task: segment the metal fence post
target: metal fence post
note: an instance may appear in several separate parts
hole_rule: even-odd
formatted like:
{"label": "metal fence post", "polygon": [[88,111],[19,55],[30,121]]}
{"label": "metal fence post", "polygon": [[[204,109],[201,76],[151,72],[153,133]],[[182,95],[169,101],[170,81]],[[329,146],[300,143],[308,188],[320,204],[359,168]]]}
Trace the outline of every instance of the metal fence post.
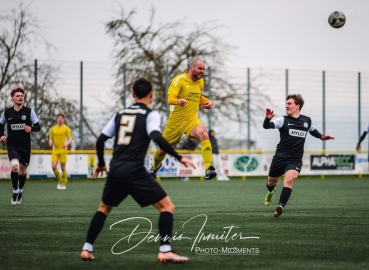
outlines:
{"label": "metal fence post", "polygon": [[126,108],[126,94],[127,90],[126,75],[126,63],[124,63],[122,68],[123,72],[123,108]]}
{"label": "metal fence post", "polygon": [[250,110],[251,112],[250,105],[250,88],[251,90],[250,83],[250,68],[247,68],[247,150],[250,150],[251,146],[251,142],[250,138],[251,134],[250,127],[251,129],[251,121]]}
{"label": "metal fence post", "polygon": [[[324,135],[326,131],[325,126],[326,115],[325,106],[325,71],[323,71],[322,76],[322,108],[322,114],[323,112],[322,119],[322,125],[323,133]],[[323,145],[323,150],[325,153],[326,147],[325,142],[324,140],[322,141]]]}
{"label": "metal fence post", "polygon": [[81,61],[80,64],[80,112],[79,127],[80,145],[80,150],[82,150],[84,149],[83,136],[83,61]]}
{"label": "metal fence post", "polygon": [[358,72],[358,140],[360,139],[361,133],[361,74],[362,73]]}
{"label": "metal fence post", "polygon": [[[208,94],[208,98],[211,99],[211,68],[209,65],[208,70],[208,79],[207,86],[208,92],[207,90]],[[211,118],[212,114],[211,110],[208,110],[208,131],[212,130],[211,129]]]}
{"label": "metal fence post", "polygon": [[[35,59],[34,66],[34,110],[37,116],[38,114],[37,104],[38,94],[38,84],[37,80],[38,74],[38,66],[37,59]],[[35,132],[33,133],[34,139],[34,149],[38,149],[38,139],[37,132]]]}
{"label": "metal fence post", "polygon": [[287,68],[285,71],[285,81],[286,93],[286,97],[288,96],[289,92],[289,76],[288,78],[289,72]]}
{"label": "metal fence post", "polygon": [[168,90],[169,86],[170,79],[169,78],[169,67],[170,66],[166,65],[165,70],[165,87],[163,95],[164,97],[165,103],[166,105],[167,117],[169,117],[169,106],[167,96],[166,94]]}

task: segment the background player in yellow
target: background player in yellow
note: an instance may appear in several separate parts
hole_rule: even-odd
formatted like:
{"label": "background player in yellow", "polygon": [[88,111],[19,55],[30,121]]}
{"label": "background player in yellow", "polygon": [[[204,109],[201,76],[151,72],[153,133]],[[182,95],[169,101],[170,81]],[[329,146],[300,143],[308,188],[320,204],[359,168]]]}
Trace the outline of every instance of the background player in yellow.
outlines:
{"label": "background player in yellow", "polygon": [[[57,189],[62,190],[66,190],[67,176],[66,166],[67,158],[67,147],[71,144],[72,140],[72,135],[69,127],[64,124],[64,114],[57,114],[57,125],[50,128],[49,143],[50,147],[52,147],[52,168],[55,175],[58,181]],[[59,162],[61,167],[62,172],[61,176],[57,168]]]}
{"label": "background player in yellow", "polygon": [[[194,59],[191,63],[188,71],[175,76],[171,82],[168,91],[168,104],[171,105],[171,111],[165,128],[162,135],[164,139],[171,145],[177,144],[184,133],[188,137],[195,138],[199,140],[201,144],[201,151],[205,167],[205,179],[209,180],[213,178],[217,175],[215,169],[212,165],[212,148],[206,128],[203,126],[198,117],[199,105],[206,109],[211,109],[213,106],[213,101],[203,96],[202,92],[204,88],[204,82],[202,78],[205,71],[205,64],[198,59]],[[166,154],[162,149],[158,148],[154,155],[154,164],[149,172],[155,177]]]}

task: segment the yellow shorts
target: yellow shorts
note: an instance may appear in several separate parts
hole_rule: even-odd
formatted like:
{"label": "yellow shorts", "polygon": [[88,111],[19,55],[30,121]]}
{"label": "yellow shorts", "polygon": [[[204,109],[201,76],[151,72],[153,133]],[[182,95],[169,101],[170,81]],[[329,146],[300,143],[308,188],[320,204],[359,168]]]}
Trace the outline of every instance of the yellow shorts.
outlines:
{"label": "yellow shorts", "polygon": [[171,123],[168,121],[162,134],[163,138],[171,145],[173,145],[179,143],[182,136],[184,134],[188,137],[189,137],[191,130],[196,126],[200,124],[202,124],[200,120],[196,119],[184,125],[179,124],[175,123],[175,124]]}
{"label": "yellow shorts", "polygon": [[67,162],[67,152],[62,152],[64,153],[52,153],[52,159],[51,157],[52,162],[56,162],[65,163]]}

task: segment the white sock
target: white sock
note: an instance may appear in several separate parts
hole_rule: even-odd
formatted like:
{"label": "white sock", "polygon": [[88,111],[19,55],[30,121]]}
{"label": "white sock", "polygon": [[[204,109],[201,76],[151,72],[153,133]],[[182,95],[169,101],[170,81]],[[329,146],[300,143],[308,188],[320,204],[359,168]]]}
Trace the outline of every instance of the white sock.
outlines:
{"label": "white sock", "polygon": [[18,193],[22,193],[23,191],[23,189],[19,189],[18,187]]}
{"label": "white sock", "polygon": [[90,252],[94,251],[93,250],[93,245],[89,244],[91,243],[86,242],[85,243],[82,250],[86,250]]}
{"label": "white sock", "polygon": [[18,194],[19,193],[19,189],[14,190],[13,188],[13,194]]}
{"label": "white sock", "polygon": [[159,251],[162,252],[167,252],[172,250],[171,247],[171,245],[165,244],[163,245],[161,245]]}

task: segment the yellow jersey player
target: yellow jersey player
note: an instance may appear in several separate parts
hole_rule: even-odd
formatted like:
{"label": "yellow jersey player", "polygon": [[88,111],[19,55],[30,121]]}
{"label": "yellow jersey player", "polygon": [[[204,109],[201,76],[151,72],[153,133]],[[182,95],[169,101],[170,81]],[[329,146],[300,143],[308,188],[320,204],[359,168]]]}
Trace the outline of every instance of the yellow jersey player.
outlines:
{"label": "yellow jersey player", "polygon": [[[201,153],[204,161],[205,169],[205,179],[209,180],[213,178],[217,175],[215,169],[212,165],[212,148],[207,131],[198,118],[199,105],[206,109],[211,109],[214,105],[213,101],[201,95],[204,88],[204,82],[202,78],[205,71],[205,66],[203,62],[198,59],[194,59],[191,63],[188,71],[174,77],[168,90],[168,104],[171,105],[171,111],[165,128],[163,132],[163,138],[171,145],[177,144],[183,134],[191,138],[195,138],[199,140],[201,144]],[[166,154],[161,148],[158,148],[154,155],[154,163],[149,172],[156,178],[157,171],[161,168],[161,163],[164,159]]]}
{"label": "yellow jersey player", "polygon": [[[67,147],[71,144],[72,140],[72,134],[70,128],[64,124],[64,114],[57,114],[57,124],[50,129],[49,142],[50,147],[52,147],[52,168],[55,175],[58,181],[57,189],[62,190],[66,190],[66,183],[68,182],[67,177],[66,165],[67,159]],[[57,168],[58,163],[59,161],[62,172],[61,176]]]}

